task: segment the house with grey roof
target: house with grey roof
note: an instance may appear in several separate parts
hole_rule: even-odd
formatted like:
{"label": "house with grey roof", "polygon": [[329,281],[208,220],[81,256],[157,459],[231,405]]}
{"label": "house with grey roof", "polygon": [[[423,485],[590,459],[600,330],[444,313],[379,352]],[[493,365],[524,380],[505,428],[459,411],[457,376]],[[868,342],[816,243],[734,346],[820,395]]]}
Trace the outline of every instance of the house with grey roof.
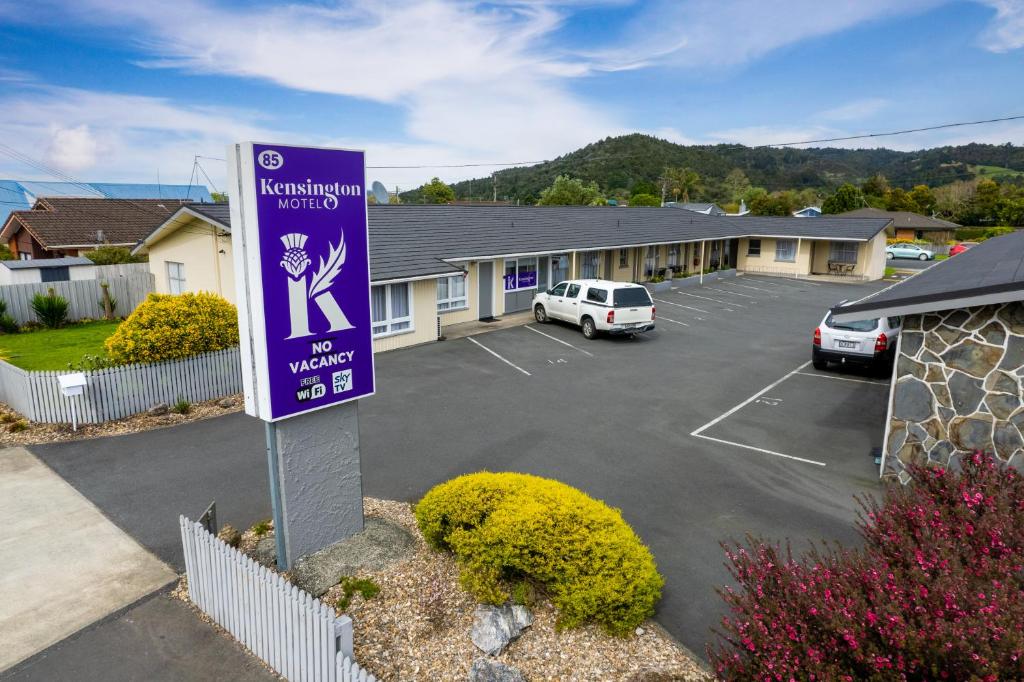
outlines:
{"label": "house with grey roof", "polygon": [[1003,462],[1024,472],[1024,410],[1022,384],[1024,380],[1024,230],[985,241],[967,251],[936,264],[910,278],[870,296],[832,309],[833,318],[840,322],[886,317],[903,317],[903,330],[899,338],[883,450],[883,472],[909,480],[905,468],[912,463],[956,467],[960,459],[979,449],[992,452]]}
{"label": "house with grey roof", "polygon": [[874,208],[866,207],[838,214],[840,217],[861,218],[887,218],[893,221],[888,231],[891,238],[910,240],[925,240],[937,244],[944,244],[954,238],[955,230],[962,226],[952,222],[907,211],[887,211]]}
{"label": "house with grey roof", "polygon": [[727,214],[726,211],[714,203],[690,202],[683,203],[673,202],[667,202],[665,205],[669,207],[677,208],[705,215],[723,216]]}
{"label": "house with grey roof", "polygon": [[[809,276],[817,270],[827,275],[829,258],[838,258],[849,265],[848,278],[879,279],[884,272],[885,220],[823,218],[811,221],[784,217],[731,218],[665,208],[407,205],[368,206],[372,306],[377,351],[436,340],[449,326],[529,310],[535,293],[568,278],[600,278],[621,281],[645,282],[662,277],[698,277],[710,270],[736,269],[788,276]],[[147,254],[158,292],[211,291],[235,300],[230,213],[226,204],[191,204],[183,206],[136,245],[133,253]]]}
{"label": "house with grey roof", "polygon": [[81,257],[62,257],[58,258],[23,260],[0,260],[0,285],[64,281],[87,279],[94,279],[95,264],[87,258]]}

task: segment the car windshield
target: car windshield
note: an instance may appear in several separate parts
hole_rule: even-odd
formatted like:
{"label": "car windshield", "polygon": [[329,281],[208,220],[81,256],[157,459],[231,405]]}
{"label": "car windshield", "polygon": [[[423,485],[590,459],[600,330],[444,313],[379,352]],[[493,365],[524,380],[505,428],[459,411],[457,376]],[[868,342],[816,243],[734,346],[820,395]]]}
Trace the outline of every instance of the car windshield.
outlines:
{"label": "car windshield", "polygon": [[839,330],[865,332],[874,331],[878,325],[878,318],[872,319],[854,321],[841,323],[834,321],[832,314],[830,313],[827,318],[825,324],[828,328]]}
{"label": "car windshield", "polygon": [[650,297],[646,289],[641,287],[629,287],[615,290],[614,295],[614,307],[619,308],[623,307],[642,306],[648,306],[652,305]]}

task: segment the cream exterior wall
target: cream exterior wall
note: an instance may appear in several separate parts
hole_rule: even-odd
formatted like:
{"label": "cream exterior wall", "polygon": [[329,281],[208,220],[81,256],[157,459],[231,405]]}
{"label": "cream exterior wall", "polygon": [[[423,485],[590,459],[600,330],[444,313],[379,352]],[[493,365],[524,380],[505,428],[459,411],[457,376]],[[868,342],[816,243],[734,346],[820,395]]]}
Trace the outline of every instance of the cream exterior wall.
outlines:
{"label": "cream exterior wall", "polygon": [[377,353],[420,344],[437,340],[436,283],[435,279],[408,282],[412,292],[412,331],[406,331],[374,339],[374,352]]}
{"label": "cream exterior wall", "polygon": [[232,248],[230,236],[219,236],[220,229],[205,221],[194,219],[148,247],[150,272],[154,275],[157,293],[170,293],[167,268],[167,262],[184,263],[186,290],[193,292],[205,291],[219,294],[233,303],[236,301],[234,279]]}
{"label": "cream exterior wall", "polygon": [[[477,304],[479,293],[478,268],[476,262],[471,262],[465,266],[468,272],[466,279],[467,302],[468,308],[460,310],[440,312],[437,313],[443,327],[454,324],[475,321],[479,316],[479,308]],[[436,282],[435,284],[435,308],[436,306]]]}
{"label": "cream exterior wall", "polygon": [[775,261],[776,239],[772,238],[761,238],[761,256],[751,256],[747,254],[749,243],[749,238],[740,238],[739,243],[739,252],[737,256],[737,269],[743,271],[785,275],[805,275],[811,272],[811,262],[812,240],[800,240],[797,250],[795,262]]}

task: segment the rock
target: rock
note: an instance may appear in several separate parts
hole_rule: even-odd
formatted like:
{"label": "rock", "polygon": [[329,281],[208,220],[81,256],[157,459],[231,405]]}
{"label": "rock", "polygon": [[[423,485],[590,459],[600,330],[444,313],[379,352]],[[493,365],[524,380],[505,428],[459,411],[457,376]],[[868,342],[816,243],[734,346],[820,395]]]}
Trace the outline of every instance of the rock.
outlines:
{"label": "rock", "polygon": [[274,536],[264,536],[258,540],[253,551],[253,559],[262,565],[271,568],[276,568],[276,540]]}
{"label": "rock", "polygon": [[234,398],[224,398],[219,400],[217,404],[221,409],[226,409],[234,407],[235,403]]}
{"label": "rock", "polygon": [[518,638],[524,628],[532,624],[533,618],[526,607],[505,605],[500,607],[489,605],[478,605],[474,612],[474,620],[471,632],[471,641],[483,652],[493,656],[500,654],[508,644]]}
{"label": "rock", "polygon": [[1019,335],[1024,335],[1024,304],[1017,302],[1006,305],[999,311],[998,316],[1007,326],[1012,334]]}
{"label": "rock", "polygon": [[913,422],[926,421],[932,414],[933,395],[926,384],[914,378],[903,378],[896,383],[892,416],[897,419]]}
{"label": "rock", "polygon": [[[901,427],[895,427],[890,433],[889,442],[888,440],[889,455],[894,456],[904,445],[907,439],[907,432],[905,428]],[[897,422],[901,424],[903,422]]]}
{"label": "rock", "polygon": [[926,459],[923,447],[920,443],[915,443],[908,442],[900,450],[897,454],[897,458],[905,465],[918,464],[924,464]]}
{"label": "rock", "polygon": [[918,423],[908,423],[907,429],[909,434],[913,439],[913,441],[920,442],[924,441],[928,436],[928,434],[924,428]]}
{"label": "rock", "polygon": [[947,465],[947,469],[952,473],[957,474],[961,473],[962,469],[961,460],[961,454],[955,453],[950,456]]}
{"label": "rock", "polygon": [[922,330],[929,331],[935,328],[941,322],[941,318],[937,315],[933,314],[927,314],[923,316],[922,325]]}
{"label": "rock", "polygon": [[351,576],[362,570],[379,571],[393,564],[411,553],[415,547],[415,539],[406,529],[395,523],[376,517],[366,517],[363,531],[297,560],[291,571],[293,582],[317,598],[339,582],[343,577]]}
{"label": "rock", "polygon": [[985,395],[981,381],[970,377],[962,372],[954,372],[948,382],[948,388],[952,401],[952,405],[958,414],[963,415],[971,414],[976,411],[980,402]]}
{"label": "rock", "polygon": [[923,335],[919,332],[905,332],[902,334],[901,349],[901,353],[911,357],[916,356],[923,343]]}
{"label": "rock", "polygon": [[979,332],[986,342],[995,345],[1002,346],[1006,337],[1005,329],[997,322],[992,322],[983,328]]}
{"label": "rock", "polygon": [[940,366],[936,364],[928,364],[925,380],[930,383],[943,383],[945,380],[945,375]]}
{"label": "rock", "polygon": [[996,422],[992,432],[992,439],[997,455],[1007,461],[1019,448],[1024,447],[1024,440],[1018,430],[1012,425],[1006,422]]}
{"label": "rock", "polygon": [[470,670],[469,677],[470,682],[527,682],[527,679],[519,669],[492,659],[481,657],[474,660]]}
{"label": "rock", "polygon": [[960,370],[979,378],[985,378],[999,362],[1003,352],[1000,348],[979,343],[970,338],[943,352],[942,357],[948,367]]}
{"label": "rock", "polygon": [[954,411],[952,409],[940,405],[937,409],[939,416],[943,423],[947,424],[956,416]]}
{"label": "rock", "polygon": [[937,463],[944,464],[948,462],[950,456],[955,450],[954,446],[948,441],[942,440],[933,445],[928,454],[929,461]]}
{"label": "rock", "polygon": [[908,315],[904,317],[903,326],[903,331],[917,330],[921,330],[921,315],[914,314],[916,315]]}
{"label": "rock", "polygon": [[970,315],[965,311],[961,309],[956,309],[945,318],[944,323],[949,326],[954,327],[961,327],[966,322]]}
{"label": "rock", "polygon": [[645,630],[641,627],[637,627],[635,630],[635,634],[638,636],[641,636],[645,634]]}
{"label": "rock", "polygon": [[926,370],[924,365],[911,359],[905,355],[901,354],[897,362],[896,373],[898,377],[911,375],[919,379],[924,379]]}
{"label": "rock", "polygon": [[1024,337],[1016,336],[1012,336],[1007,340],[1006,351],[1000,366],[1001,369],[1009,370],[1013,370],[1024,365]]}
{"label": "rock", "polygon": [[932,351],[933,353],[940,354],[946,350],[947,346],[936,334],[926,334],[924,344],[926,349]]}
{"label": "rock", "polygon": [[921,352],[920,356],[920,360],[925,363],[930,365],[935,364],[936,366],[940,366],[942,362],[938,355],[929,350],[926,349]]}
{"label": "rock", "polygon": [[986,397],[985,402],[991,413],[999,419],[1004,420],[1008,418],[1021,404],[1020,398],[1016,395],[999,393],[997,394],[990,394]]}
{"label": "rock", "polygon": [[985,306],[975,309],[971,317],[962,327],[966,330],[971,331],[978,330],[991,320],[995,313],[995,308],[992,306]]}
{"label": "rock", "polygon": [[944,326],[940,326],[932,332],[936,334],[949,346],[958,342],[963,334],[963,331]]}
{"label": "rock", "polygon": [[1012,375],[1002,371],[995,371],[986,378],[985,385],[985,390],[1013,394],[1017,394],[1019,391],[1017,379]]}
{"label": "rock", "polygon": [[1018,451],[1008,462],[1008,466],[1012,467],[1020,474],[1024,475],[1024,451]]}
{"label": "rock", "polygon": [[230,524],[225,524],[219,531],[216,537],[231,547],[237,547],[241,539],[241,532]]}
{"label": "rock", "polygon": [[976,450],[982,450],[991,448],[992,420],[979,417],[968,418],[960,417],[953,420],[949,430],[951,439],[958,449],[972,452]]}
{"label": "rock", "polygon": [[170,410],[170,406],[165,403],[157,403],[147,410],[146,414],[149,416],[162,416],[168,414]]}
{"label": "rock", "polygon": [[940,405],[948,407],[952,406],[952,402],[948,387],[945,383],[937,383],[931,385],[933,394],[935,395],[936,400]]}

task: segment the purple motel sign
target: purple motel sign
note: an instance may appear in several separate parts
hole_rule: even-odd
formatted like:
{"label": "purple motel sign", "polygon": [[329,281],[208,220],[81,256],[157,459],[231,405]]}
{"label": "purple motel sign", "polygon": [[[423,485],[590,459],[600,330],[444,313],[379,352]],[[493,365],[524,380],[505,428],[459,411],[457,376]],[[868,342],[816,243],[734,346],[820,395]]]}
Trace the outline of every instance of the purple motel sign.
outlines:
{"label": "purple motel sign", "polygon": [[537,281],[537,271],[530,271],[528,272],[521,272],[517,274],[513,273],[504,276],[504,287],[506,291],[536,287]]}
{"label": "purple motel sign", "polygon": [[247,413],[270,422],[374,394],[375,385],[370,300],[370,279],[363,151],[288,146],[272,144],[244,143],[230,147],[229,175],[235,192],[231,206],[233,232],[246,408]]}

